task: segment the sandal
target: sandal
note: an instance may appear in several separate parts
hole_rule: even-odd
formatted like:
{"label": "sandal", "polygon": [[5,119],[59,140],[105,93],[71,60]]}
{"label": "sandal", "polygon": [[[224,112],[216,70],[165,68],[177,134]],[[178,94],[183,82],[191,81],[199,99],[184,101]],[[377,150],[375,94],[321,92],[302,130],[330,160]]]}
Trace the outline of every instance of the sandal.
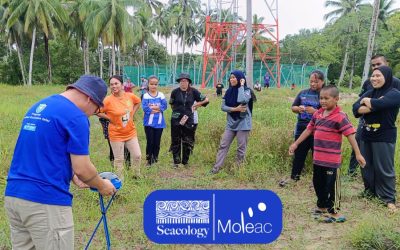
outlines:
{"label": "sandal", "polygon": [[295,180],[289,179],[283,179],[279,181],[279,185],[280,187],[284,187],[288,185],[294,181]]}
{"label": "sandal", "polygon": [[327,223],[342,223],[346,221],[346,218],[343,216],[337,217],[337,218],[332,216],[328,216],[324,218],[320,218],[320,222]]}
{"label": "sandal", "polygon": [[326,210],[321,210],[320,208],[316,208],[312,210],[312,217],[315,219],[320,219],[318,218],[325,214],[329,212]]}
{"label": "sandal", "polygon": [[318,207],[314,209],[313,209],[312,213],[315,214],[323,214],[328,212],[327,209],[324,209],[324,210]]}

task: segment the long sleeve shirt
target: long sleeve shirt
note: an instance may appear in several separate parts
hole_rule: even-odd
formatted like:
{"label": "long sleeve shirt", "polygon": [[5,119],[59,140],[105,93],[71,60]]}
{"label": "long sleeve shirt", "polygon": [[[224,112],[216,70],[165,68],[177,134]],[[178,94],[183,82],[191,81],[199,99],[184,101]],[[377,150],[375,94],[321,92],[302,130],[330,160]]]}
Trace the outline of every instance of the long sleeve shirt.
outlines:
{"label": "long sleeve shirt", "polygon": [[380,98],[371,98],[371,112],[363,115],[358,113],[358,111],[361,106],[360,101],[365,97],[369,96],[371,90],[367,92],[356,101],[353,105],[353,112],[356,118],[362,116],[364,121],[362,130],[361,135],[361,140],[365,141],[374,142],[384,142],[395,143],[397,135],[397,129],[395,123],[399,111],[400,103],[400,93],[397,89],[393,88],[386,93]]}
{"label": "long sleeve shirt", "polygon": [[[245,117],[234,120],[229,114],[231,111],[232,107],[227,106],[225,103],[225,98],[224,100],[223,98],[221,107],[222,111],[227,112],[227,120],[226,129],[234,131],[249,130],[251,130],[252,126],[252,116],[249,108],[247,104],[247,107]],[[238,95],[237,102],[240,103],[246,103],[246,104],[250,101],[251,97],[251,94],[250,89],[246,89],[246,91],[245,91],[243,86],[241,86],[238,90]]]}
{"label": "long sleeve shirt", "polygon": [[[163,93],[159,92],[158,91],[156,96],[151,96],[150,93],[146,93],[143,95],[142,106],[144,113],[143,125],[155,128],[165,128],[166,124],[165,119],[163,113],[167,108],[167,102],[165,97]],[[159,106],[160,110],[160,112],[156,113],[152,113],[152,111],[151,106]]]}

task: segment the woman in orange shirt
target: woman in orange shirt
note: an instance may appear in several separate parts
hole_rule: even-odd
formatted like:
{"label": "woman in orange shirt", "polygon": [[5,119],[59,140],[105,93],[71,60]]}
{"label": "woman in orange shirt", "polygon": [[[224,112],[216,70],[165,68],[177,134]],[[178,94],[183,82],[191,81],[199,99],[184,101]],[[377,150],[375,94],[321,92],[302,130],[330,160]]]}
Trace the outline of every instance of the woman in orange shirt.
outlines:
{"label": "woman in orange shirt", "polygon": [[116,170],[116,174],[123,180],[124,146],[129,150],[131,157],[131,166],[134,171],[135,177],[140,177],[140,172],[141,152],[138,140],[136,128],[132,118],[140,106],[141,99],[132,93],[128,93],[124,91],[122,76],[114,75],[109,80],[111,94],[104,99],[104,105],[99,116],[107,119],[110,121],[108,129],[110,142],[114,156],[114,166]]}

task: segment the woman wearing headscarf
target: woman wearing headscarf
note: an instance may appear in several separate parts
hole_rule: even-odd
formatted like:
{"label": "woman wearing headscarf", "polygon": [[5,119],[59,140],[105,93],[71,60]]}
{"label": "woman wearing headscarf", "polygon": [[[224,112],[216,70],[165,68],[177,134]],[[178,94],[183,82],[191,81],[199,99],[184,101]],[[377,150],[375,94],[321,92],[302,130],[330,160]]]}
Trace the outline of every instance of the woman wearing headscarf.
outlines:
{"label": "woman wearing headscarf", "polygon": [[218,173],[223,164],[232,142],[236,136],[238,143],[236,159],[237,164],[241,164],[244,160],[245,156],[249,134],[252,127],[252,116],[253,100],[251,90],[247,87],[245,75],[242,71],[236,70],[231,72],[229,80],[229,87],[223,98],[221,107],[222,111],[227,112],[227,122],[224,134],[221,140],[214,167],[211,171],[212,175]]}
{"label": "woman wearing headscarf", "polygon": [[192,82],[188,73],[181,73],[176,81],[179,83],[179,87],[173,90],[170,97],[170,104],[172,109],[171,122],[171,144],[170,149],[173,155],[174,167],[178,167],[178,164],[188,165],[190,154],[192,153],[195,141],[195,133],[197,126],[194,114],[198,107],[205,106],[208,104],[209,100],[196,89],[191,86]]}
{"label": "woman wearing headscarf", "polygon": [[396,199],[394,158],[397,135],[397,130],[395,123],[399,111],[400,103],[400,93],[397,89],[393,88],[393,77],[391,68],[385,66],[381,66],[373,71],[370,79],[373,88],[360,97],[353,105],[353,113],[357,118],[362,116],[364,123],[362,126],[360,147],[362,154],[366,160],[366,165],[361,171],[365,188],[365,193],[375,196],[382,200],[390,210],[397,210],[395,205]]}
{"label": "woman wearing headscarf", "polygon": [[114,156],[114,165],[117,174],[122,180],[123,178],[124,146],[129,150],[131,157],[131,166],[134,171],[135,177],[140,177],[140,172],[141,152],[138,140],[136,127],[132,118],[140,106],[141,99],[132,93],[128,93],[124,91],[122,76],[118,75],[113,75],[109,80],[111,95],[107,96],[104,101],[104,106],[100,111],[101,113],[97,115],[110,121],[108,129],[110,142]]}

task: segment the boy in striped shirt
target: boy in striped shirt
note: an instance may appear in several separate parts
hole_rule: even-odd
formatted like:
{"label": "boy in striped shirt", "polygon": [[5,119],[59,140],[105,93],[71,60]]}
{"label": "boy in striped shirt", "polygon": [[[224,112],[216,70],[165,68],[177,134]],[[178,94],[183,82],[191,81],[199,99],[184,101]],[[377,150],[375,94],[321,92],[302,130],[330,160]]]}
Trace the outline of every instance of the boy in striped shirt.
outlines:
{"label": "boy in striped shirt", "polygon": [[335,85],[329,85],[322,88],[320,94],[320,103],[321,107],[313,116],[306,129],[294,143],[289,148],[289,154],[293,155],[299,144],[312,134],[314,135],[314,147],[313,162],[314,166],[313,177],[313,183],[317,198],[317,207],[313,213],[327,215],[321,218],[323,222],[345,222],[345,217],[339,214],[340,196],[340,182],[339,178],[340,173],[338,170],[341,164],[341,153],[342,135],[346,136],[355,153],[360,166],[364,167],[366,163],[364,158],[361,154],[355,138],[355,130],[347,116],[337,104],[339,97],[339,91]]}

